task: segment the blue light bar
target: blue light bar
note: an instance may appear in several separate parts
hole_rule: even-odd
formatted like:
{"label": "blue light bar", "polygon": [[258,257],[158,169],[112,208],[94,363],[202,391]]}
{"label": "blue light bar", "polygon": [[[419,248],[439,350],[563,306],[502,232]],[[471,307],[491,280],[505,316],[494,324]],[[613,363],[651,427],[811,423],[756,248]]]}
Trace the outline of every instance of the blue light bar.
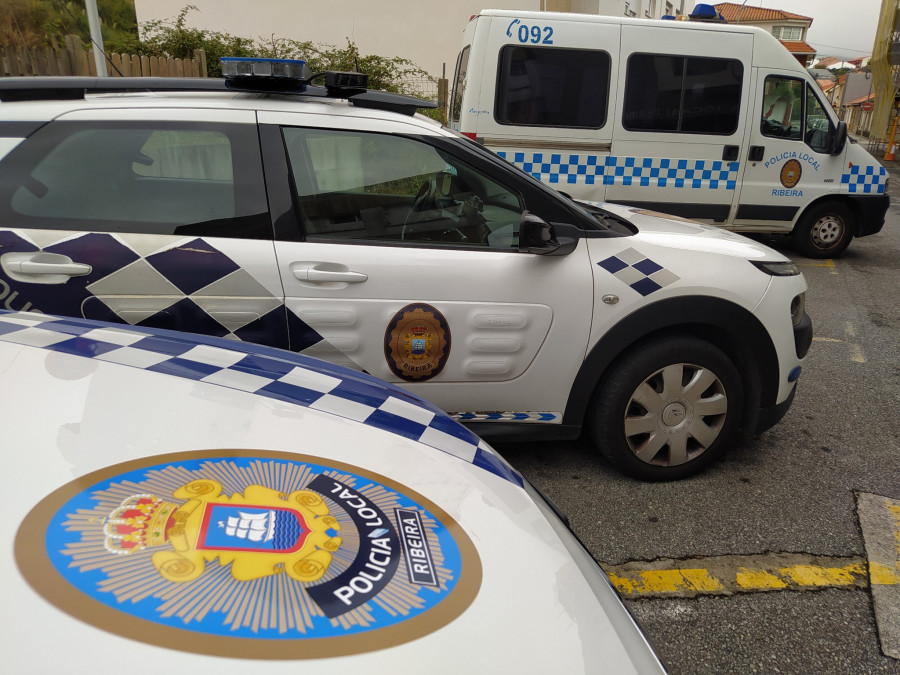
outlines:
{"label": "blue light bar", "polygon": [[249,77],[284,78],[302,81],[308,79],[308,70],[305,61],[301,60],[254,58],[239,57],[221,57],[220,62],[223,76],[227,79]]}

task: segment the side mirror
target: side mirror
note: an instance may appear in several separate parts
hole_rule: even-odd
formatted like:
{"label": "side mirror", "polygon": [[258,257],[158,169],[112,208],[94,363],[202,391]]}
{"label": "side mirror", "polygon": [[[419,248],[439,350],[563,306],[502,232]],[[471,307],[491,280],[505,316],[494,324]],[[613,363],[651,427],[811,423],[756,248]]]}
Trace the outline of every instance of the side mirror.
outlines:
{"label": "side mirror", "polygon": [[843,152],[847,138],[847,124],[843,121],[839,121],[834,130],[830,150],[830,155],[835,156],[840,154]]}
{"label": "side mirror", "polygon": [[519,241],[518,245],[519,251],[537,254],[548,254],[559,248],[559,243],[555,238],[551,225],[539,217],[524,210],[521,217],[519,231]]}

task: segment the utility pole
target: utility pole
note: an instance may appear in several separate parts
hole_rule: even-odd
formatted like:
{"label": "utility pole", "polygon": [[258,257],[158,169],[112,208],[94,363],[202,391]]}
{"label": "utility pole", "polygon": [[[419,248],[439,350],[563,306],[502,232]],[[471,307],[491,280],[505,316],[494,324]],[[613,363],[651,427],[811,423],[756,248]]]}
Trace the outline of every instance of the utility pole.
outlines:
{"label": "utility pole", "polygon": [[97,5],[97,0],[86,0],[86,11],[88,20],[91,39],[93,46],[93,55],[97,74],[100,78],[108,76],[105,54],[103,46],[103,42]]}

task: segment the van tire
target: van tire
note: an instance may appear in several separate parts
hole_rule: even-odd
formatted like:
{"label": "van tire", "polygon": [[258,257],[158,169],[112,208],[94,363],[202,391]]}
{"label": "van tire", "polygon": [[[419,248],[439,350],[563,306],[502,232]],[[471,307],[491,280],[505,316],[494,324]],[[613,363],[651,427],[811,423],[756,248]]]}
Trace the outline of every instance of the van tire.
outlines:
{"label": "van tire", "polygon": [[794,248],[806,257],[820,259],[837,257],[846,249],[852,239],[854,227],[854,218],[850,209],[838,202],[831,201],[813,205],[801,217],[794,229],[792,237]]}
{"label": "van tire", "polygon": [[[687,335],[675,335],[645,344],[625,354],[617,363],[592,402],[589,426],[592,439],[599,450],[615,468],[641,480],[654,481],[677,480],[696,473],[716,458],[734,441],[739,429],[744,396],[740,373],[728,356],[710,343]],[[664,385],[665,377],[672,378]]]}

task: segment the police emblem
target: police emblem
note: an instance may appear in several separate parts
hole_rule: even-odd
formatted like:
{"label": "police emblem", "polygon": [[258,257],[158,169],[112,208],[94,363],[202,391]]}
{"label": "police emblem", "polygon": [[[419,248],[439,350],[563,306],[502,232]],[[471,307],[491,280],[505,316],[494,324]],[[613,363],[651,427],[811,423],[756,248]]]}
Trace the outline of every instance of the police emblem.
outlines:
{"label": "police emblem", "polygon": [[126,463],[82,477],[48,496],[27,516],[16,536],[16,560],[23,575],[47,600],[80,619],[125,637],[192,652],[260,659],[315,658],[355,653],[399,644],[432,632],[460,615],[473,600],[480,586],[481,565],[472,543],[450,517],[424,497],[384,477],[340,463],[319,464],[316,458],[276,452],[205,451],[177,454]]}
{"label": "police emblem", "polygon": [[780,181],[785,188],[793,188],[799,183],[802,173],[802,168],[800,162],[794,158],[784,163],[780,172]]}
{"label": "police emblem", "polygon": [[388,325],[385,335],[385,356],[391,371],[398,377],[407,381],[425,381],[438,375],[445,366],[451,348],[451,336],[447,321],[437,309],[427,304],[413,304],[405,307],[396,313]]}

